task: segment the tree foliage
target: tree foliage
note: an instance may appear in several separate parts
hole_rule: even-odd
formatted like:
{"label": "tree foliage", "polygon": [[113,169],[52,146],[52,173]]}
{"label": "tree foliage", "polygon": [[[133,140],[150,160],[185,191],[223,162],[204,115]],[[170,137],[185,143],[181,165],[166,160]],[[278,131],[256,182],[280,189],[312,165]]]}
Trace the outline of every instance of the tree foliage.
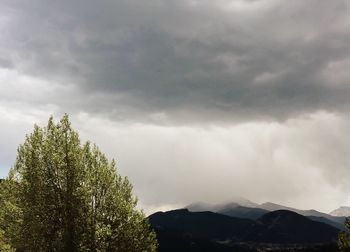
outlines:
{"label": "tree foliage", "polygon": [[345,223],[345,225],[347,229],[347,231],[341,231],[339,234],[339,239],[338,243],[340,251],[345,252],[350,252],[350,219],[348,218],[346,218]]}
{"label": "tree foliage", "polygon": [[97,146],[88,142],[81,144],[78,133],[72,129],[67,114],[56,124],[51,117],[46,128],[35,126],[33,132],[27,136],[24,143],[19,147],[16,162],[7,179],[1,183],[0,218],[0,246],[8,246],[9,251],[14,247],[18,251],[67,251],[71,252],[80,251],[156,251],[155,233],[151,231],[147,220],[141,211],[136,210],[137,199],[132,195],[132,186],[126,177],[121,177],[116,171],[114,160],[110,162]]}

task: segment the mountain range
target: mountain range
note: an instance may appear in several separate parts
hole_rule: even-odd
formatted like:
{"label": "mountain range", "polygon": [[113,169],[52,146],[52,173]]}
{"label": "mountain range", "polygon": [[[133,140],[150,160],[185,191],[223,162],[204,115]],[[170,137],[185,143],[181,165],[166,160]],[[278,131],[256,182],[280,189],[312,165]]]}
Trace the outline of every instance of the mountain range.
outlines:
{"label": "mountain range", "polygon": [[302,210],[269,202],[258,204],[248,200],[244,199],[238,199],[233,202],[220,204],[211,204],[199,202],[197,203],[193,203],[185,207],[187,209],[194,212],[203,211],[210,211],[219,213],[227,215],[232,217],[245,218],[255,220],[265,214],[272,211],[281,210],[288,210],[310,218],[310,219],[328,224],[337,228],[343,230],[345,229],[344,222],[346,217],[350,215],[350,207],[341,207],[329,213],[329,214],[317,211],[312,209],[308,210]]}
{"label": "mountain range", "polygon": [[338,251],[337,244],[337,239],[339,231],[344,229],[345,216],[335,216],[347,211],[332,211],[332,215],[313,210],[301,210],[272,203],[257,204],[248,200],[241,199],[238,201],[222,204],[192,203],[185,208],[164,212],[158,212],[148,216],[152,227],[156,231],[159,244],[159,252],[184,251],[238,251],[325,251],[329,252]]}

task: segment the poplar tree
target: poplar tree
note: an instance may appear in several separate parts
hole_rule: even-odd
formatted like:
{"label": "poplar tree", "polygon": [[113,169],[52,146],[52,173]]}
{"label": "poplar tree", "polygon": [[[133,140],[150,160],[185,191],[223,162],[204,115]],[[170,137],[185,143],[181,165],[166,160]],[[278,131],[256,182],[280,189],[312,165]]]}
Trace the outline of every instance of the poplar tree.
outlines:
{"label": "poplar tree", "polygon": [[[8,242],[9,249],[13,248],[17,251],[36,252],[45,251],[65,251],[69,252],[84,251],[120,251],[151,252],[156,251],[157,244],[154,233],[150,228],[148,221],[142,211],[136,210],[137,200],[132,193],[132,187],[127,178],[119,175],[116,171],[115,160],[109,161],[96,145],[87,142],[82,144],[78,134],[71,126],[68,116],[66,115],[56,124],[51,116],[46,128],[35,126],[33,132],[27,136],[23,144],[19,146],[16,162],[5,183],[13,189],[3,191],[8,195],[4,203],[0,203],[0,209],[10,205],[12,209],[7,213],[14,222],[10,225],[4,225],[9,221],[0,218],[0,243],[2,238]],[[5,226],[2,232],[1,226]]]}

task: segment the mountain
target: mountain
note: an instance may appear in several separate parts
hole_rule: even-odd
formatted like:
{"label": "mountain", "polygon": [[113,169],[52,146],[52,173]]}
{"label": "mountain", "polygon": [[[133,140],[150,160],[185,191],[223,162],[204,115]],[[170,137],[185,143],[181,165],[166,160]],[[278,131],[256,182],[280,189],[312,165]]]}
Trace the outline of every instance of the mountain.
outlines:
{"label": "mountain", "polygon": [[[251,201],[244,198],[238,198],[234,199],[234,202],[241,206],[246,207],[254,208],[258,208],[259,206],[260,205],[256,203]],[[230,204],[226,204],[227,207]]]}
{"label": "mountain", "polygon": [[325,223],[336,228],[340,230],[346,230],[344,223],[345,222],[339,222],[333,221],[329,219],[324,217],[314,216],[305,216],[308,218],[314,221],[316,221],[320,222]]}
{"label": "mountain", "polygon": [[232,217],[243,218],[254,220],[258,219],[259,218],[263,215],[269,212],[269,211],[259,208],[254,208],[239,206],[235,206],[237,207],[226,207],[222,209],[219,210],[218,213],[230,216]]}
{"label": "mountain", "polygon": [[343,217],[341,216],[346,216],[346,217],[350,216],[350,207],[344,206],[339,207],[341,208],[336,209],[329,213],[330,215],[334,216]]}
{"label": "mountain", "polygon": [[[217,212],[224,207],[225,207],[226,204],[213,204],[202,202],[197,202],[193,203],[184,207],[186,209],[187,209],[192,212],[201,212],[206,211]],[[234,206],[239,206],[239,204],[235,203],[231,203],[229,204],[234,204]]]}
{"label": "mountain", "polygon": [[286,210],[287,210],[295,212],[300,210],[293,208],[277,204],[270,202],[266,202],[264,203],[259,205],[260,207],[261,208],[269,211]]}
{"label": "mountain", "polygon": [[199,251],[274,251],[337,251],[335,241],[338,235],[339,229],[321,222],[313,221],[308,218],[293,212],[286,210],[280,210],[266,213],[255,221],[246,219],[242,219],[211,212],[191,212],[186,209],[181,209],[165,212],[157,212],[149,217],[150,224],[157,234],[157,238],[160,246],[159,252],[182,251],[186,251],[190,252]]}
{"label": "mountain", "polygon": [[246,241],[250,241],[268,243],[298,243],[302,244],[307,243],[330,243],[337,240],[339,229],[336,228],[321,222],[313,221],[306,217],[288,210],[277,210],[266,214],[259,218],[249,230],[245,238]]}
{"label": "mountain", "polygon": [[153,227],[157,230],[173,230],[182,234],[196,238],[207,239],[222,239],[220,240],[229,239],[240,240],[242,235],[242,231],[253,224],[254,222],[250,220],[235,218],[220,214],[207,211],[208,212],[191,212],[186,209],[179,209],[166,212],[158,212],[148,217],[152,227]]}
{"label": "mountain", "polygon": [[217,204],[213,204],[202,202],[198,202],[185,206],[185,209],[187,209],[190,211],[194,212],[207,211],[218,212],[224,209],[228,209],[233,208],[240,206],[252,208],[258,208],[259,204],[253,202],[243,198],[236,198],[231,201],[233,202]]}
{"label": "mountain", "polygon": [[[236,208],[240,206],[248,208],[256,208],[268,211],[287,210],[295,212],[305,216],[310,216],[323,217],[331,220],[337,222],[340,220],[334,218],[341,215],[336,215],[334,216],[314,210],[313,209],[307,210],[302,210],[269,202],[264,203],[262,204],[258,204],[243,198],[238,198],[230,203],[215,204],[211,204],[202,202],[193,203],[185,207],[187,209],[193,212],[205,211],[220,212],[227,212]],[[350,207],[349,210],[350,212]]]}
{"label": "mountain", "polygon": [[233,245],[229,246],[220,243],[219,241],[233,240],[238,241],[242,240],[242,232],[252,225],[254,221],[235,218],[211,212],[191,212],[186,209],[180,209],[166,212],[158,212],[149,216],[149,221],[152,227],[156,232],[159,245],[159,252],[176,252],[180,251],[195,252],[204,252],[208,251],[227,252],[231,251],[244,252],[256,251],[251,249]]}
{"label": "mountain", "polygon": [[328,214],[317,211],[312,209],[310,210],[302,210],[277,204],[269,202],[267,202],[260,205],[260,208],[270,211],[283,210],[287,210],[292,211],[305,216],[313,216],[329,218],[330,217]]}
{"label": "mountain", "polygon": [[345,217],[343,216],[334,216],[311,209],[312,210],[302,210],[285,206],[269,202],[267,202],[260,205],[261,208],[267,210],[271,211],[282,210],[287,210],[292,211],[301,215],[306,216],[313,220],[316,220],[323,223],[330,224],[335,227],[339,228],[343,230],[345,226],[344,225]]}
{"label": "mountain", "polygon": [[[234,202],[222,204],[210,204],[201,202],[188,205],[186,208],[193,212],[206,211],[216,212],[227,215],[233,217],[241,218],[245,218],[255,220],[260,217],[264,214],[268,212],[279,210],[287,210],[295,212],[301,215],[306,216],[312,220],[316,220],[330,225],[340,229],[344,231],[345,225],[344,227],[345,216],[335,216],[314,210],[302,210],[273,203],[271,202],[267,202],[260,205],[250,201],[242,198],[238,198]],[[345,206],[344,208],[339,208],[345,210]]]}

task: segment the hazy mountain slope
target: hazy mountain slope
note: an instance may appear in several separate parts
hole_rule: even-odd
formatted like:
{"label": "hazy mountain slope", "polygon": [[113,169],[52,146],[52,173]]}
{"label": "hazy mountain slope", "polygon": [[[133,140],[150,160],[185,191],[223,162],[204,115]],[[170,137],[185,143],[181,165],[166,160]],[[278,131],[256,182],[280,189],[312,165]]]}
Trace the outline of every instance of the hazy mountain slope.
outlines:
{"label": "hazy mountain slope", "polygon": [[294,208],[281,205],[270,202],[267,202],[260,205],[260,208],[270,211],[283,210],[287,210],[295,212],[305,216],[313,216],[326,217],[326,219],[329,215],[325,213],[320,212],[312,209],[310,210],[302,210]]}
{"label": "hazy mountain slope", "polygon": [[[255,203],[245,199],[239,199],[240,203],[246,205],[243,206],[236,202],[224,204],[194,203],[188,206],[189,210],[194,212],[203,211],[210,211],[219,213],[227,215],[233,217],[241,218],[245,218],[255,220],[260,217],[264,214],[270,211],[283,210],[287,210],[295,212],[301,215],[309,217],[310,219],[325,223],[340,229],[344,229],[345,216],[334,216],[314,210],[302,210],[273,203],[271,202],[267,202],[259,205]],[[339,215],[341,215],[339,210]]]}
{"label": "hazy mountain slope", "polygon": [[[252,220],[256,220],[265,214],[269,212],[268,210],[259,208],[251,208],[239,206],[235,206],[237,207],[229,208],[225,208],[218,211],[218,213],[227,215],[232,217],[241,218],[251,219]],[[328,215],[324,215],[328,217],[318,216],[305,216],[312,220],[328,224],[329,225],[337,228],[341,230],[345,230],[345,226],[344,224],[345,218],[343,217],[337,217]],[[308,212],[300,211],[301,213],[305,213],[306,214],[310,212]],[[312,210],[311,213],[313,213]]]}
{"label": "hazy mountain slope", "polygon": [[341,230],[345,230],[345,226],[344,223],[342,223],[336,222],[324,217],[314,216],[305,216],[308,218],[314,221],[316,221],[328,224],[328,225],[332,226]]}
{"label": "hazy mountain slope", "polygon": [[[287,210],[292,211],[301,215],[305,216],[322,217],[332,221],[333,222],[341,223],[343,226],[345,218],[343,217],[334,216],[321,212],[312,209],[310,210],[302,210],[273,203],[269,202],[267,202],[262,204],[259,206],[263,209],[271,211],[282,210]],[[323,219],[319,219],[319,221],[323,222],[325,222],[321,220]]]}
{"label": "hazy mountain slope", "polygon": [[258,219],[259,218],[263,215],[269,212],[269,211],[259,208],[254,208],[239,206],[230,208],[229,207],[219,210],[218,213],[230,216],[232,217],[243,218],[254,220]]}
{"label": "hazy mountain slope", "polygon": [[266,202],[264,203],[259,205],[260,208],[270,211],[283,210],[288,210],[293,211],[297,210],[297,209],[281,205],[270,202]]}
{"label": "hazy mountain slope", "polygon": [[[187,209],[192,212],[202,212],[206,211],[217,212],[219,211],[227,205],[228,204],[213,204],[202,202],[194,202],[196,203],[191,203],[191,204],[184,207],[186,209]],[[236,207],[240,205],[237,203],[228,203],[231,205],[234,207]]]}
{"label": "hazy mountain slope", "polygon": [[186,209],[193,212],[207,211],[218,212],[224,209],[234,208],[240,206],[254,208],[258,208],[259,204],[253,202],[243,198],[237,198],[235,199],[231,201],[233,202],[217,204],[213,204],[202,202],[198,202],[192,203],[184,207]]}
{"label": "hazy mountain slope", "polygon": [[313,221],[306,217],[288,210],[278,210],[266,214],[259,218],[255,223],[248,231],[245,240],[249,241],[269,243],[324,243],[336,241],[338,236],[339,229],[331,226],[324,223]]}

